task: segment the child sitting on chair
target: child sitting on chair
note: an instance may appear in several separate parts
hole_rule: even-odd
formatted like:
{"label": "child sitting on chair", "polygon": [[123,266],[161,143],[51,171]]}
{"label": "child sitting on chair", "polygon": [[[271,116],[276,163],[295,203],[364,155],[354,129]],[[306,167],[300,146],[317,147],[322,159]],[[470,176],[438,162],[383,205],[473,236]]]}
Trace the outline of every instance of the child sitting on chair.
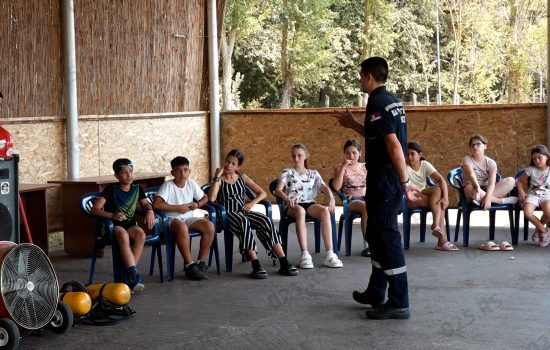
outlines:
{"label": "child sitting on chair", "polygon": [[[407,207],[412,208],[424,207],[430,208],[433,218],[432,227],[432,235],[438,239],[436,246],[436,250],[449,251],[455,251],[459,249],[456,246],[448,241],[444,233],[445,221],[445,211],[448,206],[448,190],[446,182],[443,176],[436,170],[434,166],[423,157],[421,144],[412,141],[407,143],[407,153],[406,157],[407,171],[411,183],[417,187],[421,192],[415,194],[417,200],[412,202],[407,200]],[[427,177],[431,177],[437,184],[437,186],[428,186],[426,181]]]}
{"label": "child sitting on chair", "polygon": [[[174,235],[177,247],[183,257],[185,274],[189,280],[202,280],[208,278],[208,267],[206,261],[215,233],[214,225],[207,218],[194,216],[194,210],[203,206],[208,202],[208,198],[195,181],[189,178],[191,172],[189,160],[183,156],[178,156],[171,160],[171,173],[174,179],[164,182],[160,187],[153,201],[153,208],[164,212],[169,219],[170,234]],[[191,252],[189,230],[201,232],[200,247],[197,262],[194,261]]]}
{"label": "child sitting on chair", "polygon": [[[547,226],[550,219],[550,180],[549,176],[550,172],[550,153],[547,147],[543,145],[535,145],[531,151],[531,161],[530,166],[526,168],[524,173],[520,176],[516,184],[519,194],[519,199],[522,204],[523,211],[525,216],[535,227],[535,231],[531,239],[541,247],[545,247],[549,244],[550,238],[550,231]],[[543,214],[540,220],[534,215],[534,211],[537,207],[541,209]],[[523,186],[528,184],[528,179],[530,179],[528,192],[526,193]]]}
{"label": "child sitting on chair", "polygon": [[[344,265],[333,250],[332,231],[330,216],[335,208],[335,203],[334,198],[330,189],[324,182],[320,174],[315,170],[308,169],[308,160],[309,154],[304,144],[294,144],[291,149],[291,154],[293,163],[293,167],[289,168],[283,170],[280,176],[275,190],[275,194],[284,200],[287,214],[295,218],[296,231],[301,252],[301,260],[300,267],[304,269],[311,269],[314,267],[312,258],[308,251],[307,247],[306,214],[321,221],[321,231],[326,251],[326,257],[324,261],[324,265],[332,268],[339,268]],[[316,197],[321,191],[329,201],[328,206],[323,205],[316,203]]]}
{"label": "child sitting on chair", "polygon": [[462,163],[464,190],[468,202],[480,206],[485,210],[490,209],[491,203],[504,204],[516,204],[518,197],[505,197],[515,187],[515,181],[513,177],[508,177],[496,182],[497,168],[496,162],[492,159],[484,155],[487,145],[487,139],[481,135],[477,134],[470,137],[469,144],[471,155],[464,157]]}
{"label": "child sitting on chair", "polygon": [[349,202],[349,211],[359,213],[361,218],[361,229],[363,240],[365,247],[361,254],[363,256],[370,257],[370,252],[366,242],[367,216],[367,212],[365,200],[367,175],[367,171],[365,163],[360,163],[361,153],[362,148],[360,142],[354,139],[350,139],[345,142],[344,147],[345,160],[334,168],[334,174],[332,182],[332,186],[335,191],[341,191],[347,198]]}
{"label": "child sitting on chair", "polygon": [[[211,202],[216,202],[224,206],[231,231],[239,240],[239,252],[251,261],[252,269],[250,277],[254,279],[264,279],[268,277],[267,271],[262,266],[257,256],[256,242],[254,238],[252,230],[256,230],[257,236],[271,258],[278,258],[280,263],[279,273],[288,276],[298,276],[298,271],[287,259],[281,244],[281,238],[270,218],[262,213],[251,210],[254,205],[266,198],[266,192],[249,177],[239,170],[244,161],[244,153],[237,149],[233,149],[226,156],[224,166],[216,169],[211,187],[208,192],[208,196]],[[255,194],[255,198],[249,202],[245,202],[246,186]]]}
{"label": "child sitting on chair", "polygon": [[115,228],[115,237],[118,243],[122,262],[125,268],[125,282],[133,292],[141,292],[144,288],[144,279],[138,274],[137,265],[142,253],[145,240],[145,232],[137,223],[135,217],[135,213],[138,203],[145,212],[145,223],[148,229],[152,229],[155,221],[153,210],[140,185],[133,183],[133,163],[128,159],[122,158],[116,160],[113,164],[114,175],[120,181],[116,184],[109,184],[103,191],[95,202],[90,214],[101,217],[111,219]]}

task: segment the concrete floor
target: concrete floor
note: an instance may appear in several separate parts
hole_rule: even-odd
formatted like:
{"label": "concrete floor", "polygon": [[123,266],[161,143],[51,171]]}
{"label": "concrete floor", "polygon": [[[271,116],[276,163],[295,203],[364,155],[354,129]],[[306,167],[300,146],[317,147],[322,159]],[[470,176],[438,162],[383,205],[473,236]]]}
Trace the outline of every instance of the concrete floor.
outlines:
{"label": "concrete floor", "polygon": [[[412,319],[408,320],[366,320],[364,307],[351,299],[352,290],[364,290],[370,271],[370,259],[359,256],[363,245],[359,238],[359,226],[355,225],[351,257],[340,255],[345,266],[340,270],[322,267],[324,253],[313,255],[315,270],[301,270],[298,277],[279,276],[262,249],[259,256],[270,275],[266,280],[253,280],[247,277],[251,266],[242,263],[235,251],[233,272],[216,275],[213,267],[208,281],[195,282],[184,280],[181,258],[177,260],[175,281],[161,283],[158,274],[146,278],[146,291],[132,298],[130,305],[137,313],[135,318],[105,327],[78,325],[60,336],[46,330],[39,336],[31,334],[21,338],[21,349],[327,349],[550,349],[548,283],[550,264],[550,248],[540,248],[523,240],[513,252],[487,252],[476,249],[488,236],[488,227],[472,227],[470,246],[457,252],[434,251],[435,239],[429,235],[425,243],[418,243],[418,225],[413,226],[410,250],[406,251]],[[71,280],[86,281],[90,260],[65,255],[61,250],[50,254],[60,285]],[[95,281],[111,281],[110,251],[106,251],[105,257],[97,262]],[[293,230],[289,236],[289,259],[297,264],[299,253]],[[495,240],[510,240],[509,230],[499,226]],[[147,271],[150,253],[147,248],[140,264],[140,271]],[[311,233],[309,245],[312,251],[314,237]],[[225,268],[222,250],[222,272]],[[193,243],[196,252],[198,242]],[[223,246],[223,235],[219,243]]]}

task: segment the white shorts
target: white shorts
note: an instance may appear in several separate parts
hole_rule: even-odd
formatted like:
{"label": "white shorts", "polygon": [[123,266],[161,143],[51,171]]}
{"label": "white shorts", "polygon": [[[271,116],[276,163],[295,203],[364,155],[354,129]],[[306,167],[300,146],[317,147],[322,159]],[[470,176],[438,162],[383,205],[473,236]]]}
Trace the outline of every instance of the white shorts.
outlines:
{"label": "white shorts", "polygon": [[203,219],[203,217],[196,217],[193,216],[185,218],[177,217],[171,217],[169,222],[170,226],[174,220],[178,220],[183,222],[187,227],[191,226],[193,223],[199,220]]}
{"label": "white shorts", "polygon": [[540,207],[541,204],[549,200],[550,200],[550,194],[546,194],[541,196],[533,194],[528,194],[523,204],[528,203],[532,204],[536,207]]}

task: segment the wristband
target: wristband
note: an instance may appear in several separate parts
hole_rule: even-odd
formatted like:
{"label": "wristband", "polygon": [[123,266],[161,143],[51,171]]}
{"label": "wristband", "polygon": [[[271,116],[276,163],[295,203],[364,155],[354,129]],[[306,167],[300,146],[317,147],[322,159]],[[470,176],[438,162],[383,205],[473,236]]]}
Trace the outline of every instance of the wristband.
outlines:
{"label": "wristband", "polygon": [[220,181],[220,177],[216,176],[214,176],[212,180],[215,182],[219,182]]}
{"label": "wristband", "polygon": [[410,178],[406,178],[408,179],[403,182],[401,182],[399,183],[403,186],[408,186],[410,182]]}

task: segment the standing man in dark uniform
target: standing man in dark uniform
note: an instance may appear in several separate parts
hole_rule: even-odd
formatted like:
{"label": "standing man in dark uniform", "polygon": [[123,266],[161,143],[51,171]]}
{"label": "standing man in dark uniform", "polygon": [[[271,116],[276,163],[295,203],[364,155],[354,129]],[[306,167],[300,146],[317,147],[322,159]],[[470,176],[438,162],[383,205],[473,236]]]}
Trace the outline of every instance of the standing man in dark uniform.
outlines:
{"label": "standing man in dark uniform", "polygon": [[[411,185],[406,170],[405,156],[407,141],[406,119],[402,103],[386,90],[385,83],[388,76],[388,65],[385,59],[378,57],[371,57],[361,62],[361,90],[369,94],[364,125],[360,124],[349,110],[335,115],[341,125],[352,129],[365,136],[365,156],[368,172],[366,198],[368,221],[366,237],[371,250],[372,271],[367,289],[363,292],[354,291],[353,297],[358,303],[369,304],[374,308],[366,311],[367,318],[376,319],[406,319],[410,318],[407,275],[403,249],[397,220],[399,204],[404,191],[408,199],[414,200],[414,192],[419,190]],[[384,303],[387,288],[388,300]]]}

